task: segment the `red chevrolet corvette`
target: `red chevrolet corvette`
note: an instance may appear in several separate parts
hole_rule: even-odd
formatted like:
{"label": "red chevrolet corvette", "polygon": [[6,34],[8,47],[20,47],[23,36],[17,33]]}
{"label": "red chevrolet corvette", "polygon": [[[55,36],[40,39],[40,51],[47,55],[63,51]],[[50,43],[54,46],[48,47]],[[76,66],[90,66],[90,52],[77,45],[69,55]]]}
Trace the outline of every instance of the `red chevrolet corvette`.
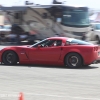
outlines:
{"label": "red chevrolet corvette", "polygon": [[92,64],[93,62],[100,61],[100,50],[98,45],[91,44],[91,43],[76,39],[63,37],[50,37],[52,38],[47,38],[39,42],[29,46],[15,46],[7,47],[1,50],[0,53],[0,62],[6,65],[14,65],[18,63],[19,61],[19,64],[33,64],[50,65],[64,65],[71,68],[76,68],[81,66],[88,65]]}

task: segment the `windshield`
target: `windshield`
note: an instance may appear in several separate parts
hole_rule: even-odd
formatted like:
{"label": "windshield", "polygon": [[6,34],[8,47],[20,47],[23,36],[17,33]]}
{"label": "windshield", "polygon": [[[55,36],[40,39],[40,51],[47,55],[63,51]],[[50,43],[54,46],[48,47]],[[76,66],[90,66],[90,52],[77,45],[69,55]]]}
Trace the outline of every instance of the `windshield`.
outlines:
{"label": "windshield", "polygon": [[66,42],[69,43],[67,42],[74,44],[74,43],[80,45],[93,45],[93,44],[88,42],[76,39],[73,39],[69,38],[69,40],[68,38]]}
{"label": "windshield", "polygon": [[72,26],[78,27],[76,26],[84,27],[82,26],[86,27],[84,26],[89,26],[90,25],[89,20],[89,18],[88,11],[84,10],[79,10],[81,9],[78,10],[75,9],[71,10],[64,10],[63,13],[62,20],[62,24],[69,26],[67,25]]}
{"label": "windshield", "polygon": [[100,24],[95,24],[95,30],[100,30]]}

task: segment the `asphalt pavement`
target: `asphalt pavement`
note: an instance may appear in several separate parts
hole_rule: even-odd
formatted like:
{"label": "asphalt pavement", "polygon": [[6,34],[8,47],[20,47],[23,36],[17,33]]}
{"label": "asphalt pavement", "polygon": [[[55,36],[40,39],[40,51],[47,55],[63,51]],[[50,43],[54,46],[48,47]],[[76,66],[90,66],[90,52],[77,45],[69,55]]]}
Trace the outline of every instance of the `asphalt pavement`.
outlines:
{"label": "asphalt pavement", "polygon": [[22,92],[24,95],[25,100],[100,100],[100,64],[96,64],[88,67],[84,67],[77,69],[70,69],[61,67],[53,66],[37,66],[31,65],[32,66],[26,65],[10,66],[6,66],[0,65],[0,100],[18,100],[19,93]]}

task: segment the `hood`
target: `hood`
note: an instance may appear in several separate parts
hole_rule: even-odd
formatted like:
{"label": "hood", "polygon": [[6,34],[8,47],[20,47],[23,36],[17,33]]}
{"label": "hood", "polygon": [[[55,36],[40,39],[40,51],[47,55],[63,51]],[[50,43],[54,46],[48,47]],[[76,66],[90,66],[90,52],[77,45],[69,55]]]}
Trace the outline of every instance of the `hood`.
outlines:
{"label": "hood", "polygon": [[0,47],[0,51],[4,49],[17,48],[26,48],[31,45],[25,45],[19,46],[21,45],[17,46],[16,45],[14,46],[4,46]]}

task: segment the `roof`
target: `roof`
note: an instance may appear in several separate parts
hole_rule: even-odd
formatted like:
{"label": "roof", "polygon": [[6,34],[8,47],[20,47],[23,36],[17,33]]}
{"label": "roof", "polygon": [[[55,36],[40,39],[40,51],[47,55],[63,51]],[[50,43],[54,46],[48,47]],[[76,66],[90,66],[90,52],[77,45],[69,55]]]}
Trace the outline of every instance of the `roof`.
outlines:
{"label": "roof", "polygon": [[24,7],[16,6],[18,7],[14,6],[12,7],[0,7],[0,10],[5,11],[24,11],[29,7]]}
{"label": "roof", "polygon": [[[59,7],[63,6],[64,7],[72,7],[70,8],[77,7],[72,5],[58,4],[52,4],[50,5],[31,5],[19,6],[5,7],[0,7],[0,10],[5,11],[23,11],[28,10],[26,9],[30,7],[33,8],[44,8],[57,7],[58,6]],[[84,7],[86,6],[76,6],[79,7]],[[86,8],[87,8],[88,7],[86,7]]]}
{"label": "roof", "polygon": [[64,39],[65,40],[69,38],[67,37],[51,37],[47,39]]}
{"label": "roof", "polygon": [[89,8],[86,6],[81,5],[77,5],[65,4],[50,4],[42,5],[39,4],[35,5],[24,5],[20,7],[32,7],[33,8],[42,7],[47,8],[45,7],[49,8],[47,7],[52,7],[55,6],[53,7],[59,6],[72,7],[84,7]]}
{"label": "roof", "polygon": [[96,13],[95,12],[92,16],[91,15],[89,19],[92,21],[96,22],[100,22],[100,12]]}

